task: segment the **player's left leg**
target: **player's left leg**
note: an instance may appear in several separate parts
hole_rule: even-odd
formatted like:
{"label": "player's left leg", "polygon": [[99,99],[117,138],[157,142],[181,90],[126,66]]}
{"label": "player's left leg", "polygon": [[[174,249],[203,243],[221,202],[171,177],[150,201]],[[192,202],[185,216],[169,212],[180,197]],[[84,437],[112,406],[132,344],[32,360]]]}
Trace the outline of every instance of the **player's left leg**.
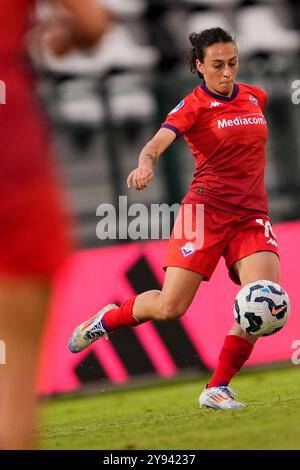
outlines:
{"label": "player's left leg", "polygon": [[[271,251],[259,251],[239,260],[232,266],[239,279],[242,287],[252,282],[263,279],[269,280],[278,284],[279,284],[280,274],[280,265],[278,255]],[[249,343],[254,344],[258,338],[257,338],[242,331],[239,325],[235,323],[229,332],[229,335],[236,335],[248,341]]]}
{"label": "player's left leg", "polygon": [[[240,403],[236,402],[233,395],[228,387],[229,383],[234,376],[241,368],[251,355],[254,345],[258,338],[254,337],[243,331],[236,322],[229,332],[225,339],[223,347],[219,356],[219,362],[211,380],[200,397],[200,404],[214,408],[236,408],[244,406]],[[233,270],[240,280],[241,286],[262,279],[267,279],[279,284],[279,258],[274,252],[268,251],[259,251],[243,258],[234,263]]]}

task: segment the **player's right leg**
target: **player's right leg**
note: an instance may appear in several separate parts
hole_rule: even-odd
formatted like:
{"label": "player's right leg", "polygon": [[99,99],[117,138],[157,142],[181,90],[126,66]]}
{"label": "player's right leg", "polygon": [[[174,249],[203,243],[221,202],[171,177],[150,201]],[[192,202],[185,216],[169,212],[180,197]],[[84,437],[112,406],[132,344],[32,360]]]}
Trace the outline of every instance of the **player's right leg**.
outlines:
{"label": "player's right leg", "polygon": [[136,326],[149,320],[164,321],[178,319],[186,312],[192,301],[203,278],[202,275],[189,270],[177,267],[168,267],[166,273],[165,279],[162,291],[154,290],[148,291],[126,300],[119,308],[117,305],[111,304],[105,306],[93,317],[79,325],[73,332],[69,342],[69,347],[72,353],[80,352],[101,337],[107,338],[108,334],[124,326]]}

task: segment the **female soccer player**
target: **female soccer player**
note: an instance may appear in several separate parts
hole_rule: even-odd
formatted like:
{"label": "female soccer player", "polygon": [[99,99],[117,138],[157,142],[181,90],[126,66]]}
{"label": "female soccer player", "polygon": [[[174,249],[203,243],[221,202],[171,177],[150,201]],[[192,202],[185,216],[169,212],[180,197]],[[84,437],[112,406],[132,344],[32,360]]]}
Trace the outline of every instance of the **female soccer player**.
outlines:
{"label": "female soccer player", "polygon": [[[192,206],[193,216],[196,217],[196,205],[202,204],[204,208],[204,244],[196,247],[186,236],[176,237],[174,229],[170,240],[166,264],[166,274],[162,291],[152,290],[128,299],[119,307],[112,305],[104,306],[96,316],[75,329],[69,344],[71,352],[79,352],[101,336],[106,336],[122,326],[136,326],[148,320],[168,320],[180,318],[189,307],[201,282],[209,280],[221,256],[225,258],[231,280],[243,286],[259,279],[266,279],[279,283],[279,261],[277,244],[268,215],[267,199],[264,187],[264,174],[266,155],[267,126],[263,113],[267,101],[266,93],[258,87],[236,83],[238,68],[238,52],[236,44],[232,36],[220,28],[211,28],[199,34],[193,33],[189,37],[192,47],[190,66],[192,72],[197,72],[202,83],[172,110],[158,132],[144,147],[139,157],[138,167],[129,174],[127,184],[142,192],[154,177],[154,166],[163,152],[178,138],[183,135],[188,144],[195,159],[196,170],[188,192],[182,203],[182,210],[188,203]],[[235,323],[227,335],[219,357],[218,365],[209,383],[199,398],[200,405],[215,408],[227,409],[244,407],[242,403],[237,402],[233,392],[227,385],[249,357],[252,351],[256,338],[246,333]]]}
{"label": "female soccer player", "polygon": [[[0,337],[2,351],[6,352],[6,358],[1,356],[0,373],[0,449],[24,449],[32,446],[32,435],[36,410],[34,385],[36,373],[40,339],[47,309],[52,278],[58,267],[64,259],[69,248],[64,218],[50,153],[48,138],[34,90],[34,80],[24,57],[23,42],[35,0],[2,0],[0,19],[0,77],[2,94],[0,108],[0,132],[1,152],[0,175],[0,269],[1,273],[0,294]],[[68,21],[51,23],[45,26],[48,47],[55,53],[61,53],[73,48],[93,44],[102,34],[108,23],[108,16],[95,0],[59,0],[69,11]]]}

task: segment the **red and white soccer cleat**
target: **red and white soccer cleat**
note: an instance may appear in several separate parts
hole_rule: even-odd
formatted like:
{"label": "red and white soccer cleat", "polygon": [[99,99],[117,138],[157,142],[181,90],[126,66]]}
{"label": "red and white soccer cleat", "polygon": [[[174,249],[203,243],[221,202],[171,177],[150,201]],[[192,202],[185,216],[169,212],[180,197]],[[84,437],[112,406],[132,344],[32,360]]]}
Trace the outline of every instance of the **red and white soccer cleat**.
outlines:
{"label": "red and white soccer cleat", "polygon": [[72,353],[76,353],[81,351],[93,343],[93,342],[102,337],[108,339],[108,333],[104,328],[101,321],[105,313],[113,309],[119,308],[114,304],[108,304],[101,309],[95,316],[86,321],[75,328],[69,341],[69,348]]}
{"label": "red and white soccer cleat", "polygon": [[246,405],[235,400],[235,396],[238,394],[235,391],[227,386],[221,386],[217,387],[213,387],[204,389],[199,398],[199,406],[206,407],[216,409],[227,409],[242,408]]}

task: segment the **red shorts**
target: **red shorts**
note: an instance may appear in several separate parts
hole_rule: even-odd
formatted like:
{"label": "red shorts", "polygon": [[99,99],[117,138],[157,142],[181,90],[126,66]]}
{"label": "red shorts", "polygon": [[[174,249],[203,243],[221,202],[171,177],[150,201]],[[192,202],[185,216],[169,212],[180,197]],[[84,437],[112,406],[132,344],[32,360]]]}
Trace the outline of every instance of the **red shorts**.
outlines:
{"label": "red shorts", "polygon": [[66,219],[65,212],[62,207],[61,197],[54,172],[55,167],[49,142],[48,129],[33,92],[31,81],[20,68],[16,67],[2,69],[3,74],[7,69],[7,104],[1,108],[1,122],[0,131],[1,153],[0,192],[0,276],[51,278],[62,263],[72,247],[69,238],[69,223]]}
{"label": "red shorts", "polygon": [[168,251],[164,269],[170,266],[184,268],[203,275],[205,280],[209,280],[221,257],[225,258],[230,277],[235,283],[241,284],[233,268],[235,262],[258,251],[270,251],[278,254],[278,245],[268,215],[261,213],[243,216],[229,213],[212,207],[208,205],[198,205],[203,216],[198,225],[197,239],[184,231],[183,207],[193,222],[193,228],[196,234],[196,204],[182,204],[170,239]]}
{"label": "red shorts", "polygon": [[21,186],[12,190],[6,190],[0,201],[0,276],[18,277],[22,276],[46,279],[51,278],[59,267],[65,260],[72,247],[66,229],[67,225],[57,189],[52,180],[46,179]]}

